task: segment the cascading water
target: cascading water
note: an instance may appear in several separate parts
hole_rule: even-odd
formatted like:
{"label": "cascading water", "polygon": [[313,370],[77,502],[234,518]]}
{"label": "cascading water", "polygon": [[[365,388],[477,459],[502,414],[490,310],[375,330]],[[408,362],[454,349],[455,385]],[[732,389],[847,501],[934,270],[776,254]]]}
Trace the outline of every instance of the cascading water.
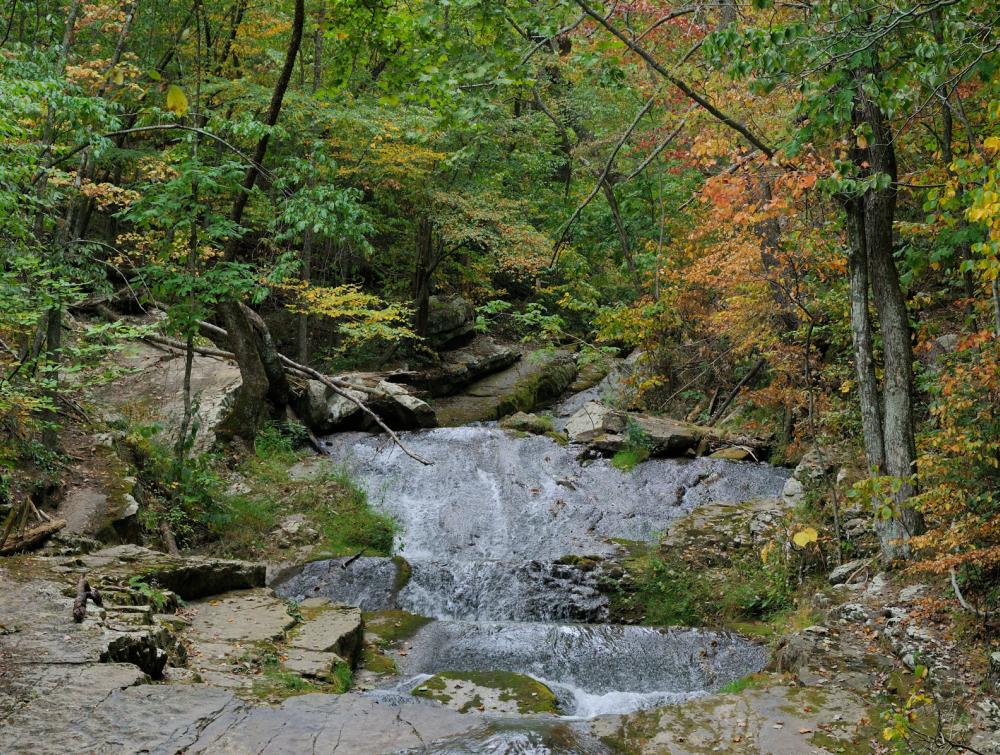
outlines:
{"label": "cascading water", "polygon": [[528,674],[549,685],[561,699],[564,711],[578,717],[633,710],[708,692],[765,664],[765,651],[738,636],[695,630],[668,630],[595,624],[607,617],[606,598],[599,591],[595,575],[576,567],[568,555],[606,557],[616,553],[620,540],[653,541],[678,517],[702,503],[779,495],[787,474],[773,467],[702,458],[691,460],[652,459],[624,473],[602,460],[580,461],[577,450],[543,436],[516,436],[490,424],[401,433],[404,444],[435,463],[421,466],[381,437],[357,433],[337,435],[327,441],[330,455],[347,465],[375,508],[393,515],[401,528],[394,550],[409,563],[409,579],[404,581],[392,559],[361,558],[346,567],[343,559],[309,564],[281,578],[278,593],[297,599],[319,595],[373,609],[396,607],[436,619],[413,637],[407,657],[399,661],[411,687],[430,674],[442,671],[509,671]]}

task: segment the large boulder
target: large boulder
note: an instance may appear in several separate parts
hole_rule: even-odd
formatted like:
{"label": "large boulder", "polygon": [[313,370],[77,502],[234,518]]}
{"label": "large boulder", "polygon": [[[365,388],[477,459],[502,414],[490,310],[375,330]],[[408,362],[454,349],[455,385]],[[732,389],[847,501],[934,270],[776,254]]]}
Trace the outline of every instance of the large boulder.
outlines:
{"label": "large boulder", "polygon": [[390,426],[397,429],[429,428],[437,426],[437,420],[434,410],[424,400],[412,395],[404,386],[381,379],[375,386],[375,392],[369,394],[369,406]]}
{"label": "large boulder", "polygon": [[566,424],[565,430],[571,442],[578,443],[584,443],[589,442],[602,435],[609,433],[619,435],[625,432],[627,425],[627,418],[625,413],[613,409],[597,401],[590,401],[570,417]]}
{"label": "large boulder", "polygon": [[434,400],[434,408],[441,423],[449,427],[478,421],[497,420],[519,411],[528,413],[563,394],[576,376],[576,366],[572,354],[564,350],[543,349],[529,353],[506,369],[472,383],[461,394]]}
{"label": "large boulder", "polygon": [[702,440],[709,433],[707,429],[691,424],[668,418],[645,415],[635,415],[633,419],[648,440],[651,456],[680,456],[695,452]]}
{"label": "large boulder", "polygon": [[[128,343],[116,356],[116,365],[122,369],[114,381],[93,389],[91,396],[92,403],[102,406],[105,416],[127,416],[135,423],[157,423],[161,429],[157,438],[166,443],[173,443],[184,416],[185,361],[183,354],[168,352],[139,341]],[[214,441],[214,430],[224,416],[232,397],[241,384],[240,370],[235,362],[195,354],[192,362],[190,378],[192,394],[199,396],[198,407],[199,431],[195,439],[195,449],[202,450],[209,448]]]}
{"label": "large boulder", "polygon": [[475,310],[474,305],[468,300],[460,296],[445,297],[441,296],[431,296],[429,300],[429,308],[426,340],[432,348],[439,349],[462,342],[473,335]]}
{"label": "large boulder", "polygon": [[517,432],[544,435],[555,430],[551,418],[539,416],[533,413],[518,412],[505,418],[500,422],[500,426],[505,429]]}
{"label": "large boulder", "polygon": [[392,373],[389,377],[395,382],[400,382],[415,386],[433,397],[447,396],[480,379],[511,367],[522,358],[521,350],[515,346],[499,345],[488,335],[477,335],[466,345],[441,353],[439,365],[424,369],[405,369]]}
{"label": "large boulder", "polygon": [[[335,392],[325,384],[317,380],[308,380],[297,401],[297,411],[303,422],[314,431],[321,434],[331,432],[362,411],[360,407],[349,398]],[[362,392],[348,389],[346,392],[352,397],[363,402],[367,396]]]}
{"label": "large boulder", "polygon": [[640,414],[628,414],[612,410],[597,402],[590,402],[571,417],[567,424],[566,430],[572,442],[585,443],[603,454],[613,454],[631,444],[641,443],[651,456],[674,457],[697,454],[703,442],[711,433],[708,429],[669,418]]}
{"label": "large boulder", "polygon": [[559,351],[539,355],[537,369],[529,373],[515,383],[510,391],[501,397],[496,410],[496,418],[499,419],[519,411],[529,412],[548,401],[554,400],[565,392],[576,376],[576,365],[572,355]]}
{"label": "large boulder", "polygon": [[437,426],[437,420],[433,409],[423,400],[411,394],[406,387],[386,380],[378,373],[350,373],[338,377],[338,386],[343,385],[338,392],[319,380],[308,380],[298,392],[294,405],[302,421],[316,433],[325,434],[341,430],[367,430],[377,428],[377,423],[359,406],[359,402],[373,412],[386,424],[395,429],[411,429]]}

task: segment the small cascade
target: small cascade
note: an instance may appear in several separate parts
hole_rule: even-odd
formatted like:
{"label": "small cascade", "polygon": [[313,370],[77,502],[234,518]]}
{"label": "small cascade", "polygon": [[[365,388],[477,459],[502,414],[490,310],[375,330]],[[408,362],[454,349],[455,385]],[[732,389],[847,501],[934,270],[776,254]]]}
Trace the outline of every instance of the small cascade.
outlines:
{"label": "small cascade", "polygon": [[413,613],[444,619],[473,620],[558,621],[599,622],[607,619],[607,598],[598,589],[596,575],[564,564],[538,561],[515,563],[503,561],[461,561],[452,563],[436,561],[412,561],[412,578],[399,595],[398,606]]}
{"label": "small cascade", "polygon": [[443,669],[463,671],[502,670],[530,675],[548,685],[561,698],[565,712],[576,717],[590,717],[607,713],[620,713],[686,699],[718,689],[724,684],[762,667],[768,658],[765,649],[737,635],[692,629],[585,624],[435,621],[414,636],[410,652],[402,662],[402,670],[409,674],[430,674]]}
{"label": "small cascade", "polygon": [[[580,460],[577,450],[543,436],[516,436],[489,424],[400,433],[406,446],[435,463],[419,465],[382,437],[348,432],[326,440],[329,455],[343,463],[367,493],[372,506],[393,516],[400,525],[394,558],[335,559],[308,564],[280,575],[275,587],[280,595],[298,600],[319,595],[372,610],[399,608],[435,619],[412,638],[400,667],[406,678],[392,694],[406,693],[429,675],[444,671],[507,671],[531,676],[551,687],[568,716],[584,718],[609,713],[621,713],[702,695],[763,666],[767,652],[739,636],[704,631],[607,625],[607,598],[599,591],[597,563],[619,551],[621,541],[657,541],[673,520],[700,505],[779,495],[788,473],[764,464],[744,464],[712,459],[651,459],[624,473],[603,460]],[[526,753],[541,734],[522,728],[484,733],[484,741],[524,742]]]}

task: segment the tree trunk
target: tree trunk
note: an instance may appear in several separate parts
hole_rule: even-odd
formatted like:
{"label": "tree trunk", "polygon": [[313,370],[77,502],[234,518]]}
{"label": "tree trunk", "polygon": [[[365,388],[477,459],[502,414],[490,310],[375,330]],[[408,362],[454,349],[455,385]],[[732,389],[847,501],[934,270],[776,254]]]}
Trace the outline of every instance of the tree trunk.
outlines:
{"label": "tree trunk", "polygon": [[868,263],[862,200],[856,198],[845,200],[849,243],[850,247],[848,262],[852,338],[860,404],[864,444],[869,470],[881,475],[885,466],[884,442],[880,401],[874,361],[868,291]]}
{"label": "tree trunk", "polygon": [[317,27],[315,32],[314,41],[313,82],[312,88],[314,93],[320,88],[322,77],[323,45],[324,37],[325,13],[325,0],[320,1],[317,22]]}
{"label": "tree trunk", "polygon": [[[262,320],[254,324],[246,313],[250,311],[237,302],[220,302],[218,313],[226,324],[232,351],[236,354],[242,381],[229,412],[217,429],[217,436],[223,440],[239,437],[252,441],[268,409],[267,401],[278,402],[271,408],[282,412],[290,392],[283,370],[274,370],[273,344]],[[265,121],[266,126],[274,126],[279,117],[284,96],[294,70],[295,61],[301,46],[304,23],[304,0],[296,0],[291,36],[283,67],[276,82]],[[251,164],[248,168],[240,191],[235,198],[230,217],[234,225],[239,225],[259,173],[257,166],[263,164],[271,134],[265,133],[257,144]],[[229,261],[236,259],[240,241],[239,236],[234,236],[226,243],[225,258]]]}
{"label": "tree trunk", "polygon": [[612,183],[606,178],[602,183],[602,187],[616,226],[619,236],[623,257],[633,282],[637,289],[641,289],[641,281],[632,252],[627,234]]}
{"label": "tree trunk", "polygon": [[433,250],[433,230],[431,222],[425,215],[418,220],[416,232],[417,259],[414,276],[413,291],[415,315],[414,324],[414,329],[417,335],[422,337],[427,335],[429,316],[429,304]]}
{"label": "tree trunk", "polygon": [[257,347],[252,328],[238,302],[221,302],[218,309],[229,335],[229,346],[236,356],[242,381],[226,416],[216,428],[216,436],[222,440],[229,440],[237,436],[251,441],[264,418],[269,384]]}
{"label": "tree trunk", "polygon": [[[297,323],[297,359],[304,364],[308,363],[309,357],[309,315],[305,312],[298,314]],[[304,283],[309,284],[311,280],[311,269],[313,238],[312,228],[307,228],[304,234],[301,256],[301,278]]]}
{"label": "tree trunk", "polygon": [[[892,131],[879,106],[865,95],[863,82],[858,80],[855,115],[870,131],[867,162],[873,175],[884,174],[892,181],[886,188],[870,188],[863,197],[864,230],[870,278],[881,329],[884,365],[883,410],[883,431],[886,473],[903,480],[904,484],[895,496],[895,516],[889,520],[880,520],[877,528],[885,562],[909,556],[909,536],[921,533],[923,525],[921,514],[905,503],[913,491],[909,480],[914,472],[916,453],[913,426],[912,352],[908,314],[893,255],[893,223],[895,214],[897,173]],[[864,72],[879,79],[881,71],[874,67]]]}
{"label": "tree trunk", "polygon": [[[59,391],[59,371],[61,360],[61,330],[62,310],[61,306],[57,305],[48,311],[46,327],[46,365],[50,373],[48,377],[50,385],[47,394],[53,406],[58,399]],[[42,433],[43,444],[51,451],[59,451],[59,434],[56,425],[57,419],[54,408],[45,413],[45,423]]]}

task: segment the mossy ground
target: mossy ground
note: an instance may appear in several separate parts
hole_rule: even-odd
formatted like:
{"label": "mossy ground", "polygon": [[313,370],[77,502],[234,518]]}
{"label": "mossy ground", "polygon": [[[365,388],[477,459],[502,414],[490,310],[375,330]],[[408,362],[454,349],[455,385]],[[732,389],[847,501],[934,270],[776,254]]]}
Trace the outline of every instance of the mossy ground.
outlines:
{"label": "mossy ground", "polygon": [[381,644],[388,645],[410,638],[432,619],[397,609],[388,609],[383,611],[367,612],[363,614],[364,623],[366,632],[376,636]]}
{"label": "mossy ground", "polygon": [[447,703],[452,701],[452,696],[446,691],[467,684],[477,688],[459,707],[460,712],[481,709],[485,704],[482,695],[494,690],[500,702],[515,702],[518,713],[526,714],[537,713],[558,713],[558,701],[550,689],[533,678],[524,675],[502,671],[451,671],[438,673],[414,689],[413,694]]}
{"label": "mossy ground", "polygon": [[317,693],[334,694],[344,694],[352,687],[353,675],[349,666],[342,662],[335,665],[325,680],[307,679],[296,673],[282,669],[277,663],[264,668],[251,687],[252,697],[262,701],[277,702],[297,695]]}
{"label": "mossy ground", "polygon": [[391,658],[379,651],[378,647],[368,646],[362,650],[361,666],[366,670],[377,674],[392,675],[398,674],[399,670],[395,661]]}
{"label": "mossy ground", "polygon": [[353,682],[353,675],[350,666],[345,662],[337,662],[324,678],[306,678],[283,667],[281,663],[282,655],[282,648],[274,643],[265,642],[256,644],[240,657],[235,670],[253,676],[252,685],[247,691],[249,698],[257,701],[278,702],[293,696],[313,693],[342,694],[350,690]]}

